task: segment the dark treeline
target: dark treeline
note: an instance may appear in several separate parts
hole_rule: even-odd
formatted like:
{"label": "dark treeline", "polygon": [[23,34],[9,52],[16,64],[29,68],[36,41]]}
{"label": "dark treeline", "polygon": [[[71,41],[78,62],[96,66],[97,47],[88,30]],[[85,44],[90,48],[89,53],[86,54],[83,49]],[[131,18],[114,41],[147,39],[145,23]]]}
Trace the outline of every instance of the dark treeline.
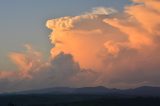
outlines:
{"label": "dark treeline", "polygon": [[158,97],[121,97],[117,96],[95,95],[9,95],[11,96],[7,95],[9,96],[0,96],[0,106],[160,106],[160,98]]}

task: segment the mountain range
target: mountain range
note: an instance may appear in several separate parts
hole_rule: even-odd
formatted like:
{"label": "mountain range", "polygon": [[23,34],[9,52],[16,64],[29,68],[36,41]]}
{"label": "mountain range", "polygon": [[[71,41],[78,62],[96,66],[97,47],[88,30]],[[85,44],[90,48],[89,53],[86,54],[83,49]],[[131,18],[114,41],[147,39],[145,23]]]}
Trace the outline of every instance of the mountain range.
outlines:
{"label": "mountain range", "polygon": [[87,87],[77,88],[61,87],[48,88],[32,90],[21,91],[17,92],[9,93],[10,94],[50,94],[54,95],[71,94],[85,94],[102,95],[112,95],[110,96],[117,95],[134,96],[156,96],[160,97],[160,87],[144,86],[136,88],[130,89],[121,89],[111,88],[107,88],[102,86],[98,86],[96,87]]}

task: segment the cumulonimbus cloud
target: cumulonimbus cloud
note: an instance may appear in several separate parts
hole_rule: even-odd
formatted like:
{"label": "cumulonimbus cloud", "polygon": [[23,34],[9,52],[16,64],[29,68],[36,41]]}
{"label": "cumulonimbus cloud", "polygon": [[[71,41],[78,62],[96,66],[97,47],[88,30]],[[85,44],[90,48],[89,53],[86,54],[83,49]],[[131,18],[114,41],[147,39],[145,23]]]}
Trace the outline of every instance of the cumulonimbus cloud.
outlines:
{"label": "cumulonimbus cloud", "polygon": [[[87,12],[81,15],[77,16],[67,16],[55,19],[47,20],[46,26],[53,31],[50,36],[51,43],[53,44],[53,48],[51,50],[51,55],[48,62],[43,62],[41,58],[42,54],[36,51],[27,45],[27,53],[11,53],[10,56],[14,63],[18,66],[19,70],[15,72],[11,71],[0,71],[0,84],[5,82],[6,86],[0,91],[10,90],[9,87],[14,85],[16,85],[15,90],[19,87],[19,89],[36,88],[40,87],[57,86],[92,86],[103,85],[109,87],[124,87],[122,88],[130,87],[134,87],[144,85],[160,85],[159,77],[160,75],[160,56],[159,58],[160,50],[160,19],[160,0],[133,0],[134,4],[125,7],[123,12],[118,12],[114,9],[103,7],[94,8],[93,11]],[[44,82],[43,84],[38,82]]]}
{"label": "cumulonimbus cloud", "polygon": [[[135,4],[125,7],[123,12],[110,11],[107,13],[108,10],[105,8],[99,8],[87,14],[71,17],[64,17],[56,19],[48,20],[46,25],[49,29],[53,30],[50,37],[51,41],[56,46],[50,51],[53,58],[58,54],[62,52],[72,55],[75,61],[79,63],[81,68],[90,69],[94,70],[99,73],[99,77],[94,81],[100,84],[116,87],[135,86],[147,84],[159,85],[158,77],[160,76],[159,67],[160,60],[158,54],[160,53],[159,48],[159,41],[160,33],[159,29],[160,21],[160,11],[159,4],[160,6],[160,1],[156,0],[134,0]],[[69,24],[63,24],[67,22]],[[56,26],[59,25],[60,27]],[[104,10],[102,11],[98,10]]]}

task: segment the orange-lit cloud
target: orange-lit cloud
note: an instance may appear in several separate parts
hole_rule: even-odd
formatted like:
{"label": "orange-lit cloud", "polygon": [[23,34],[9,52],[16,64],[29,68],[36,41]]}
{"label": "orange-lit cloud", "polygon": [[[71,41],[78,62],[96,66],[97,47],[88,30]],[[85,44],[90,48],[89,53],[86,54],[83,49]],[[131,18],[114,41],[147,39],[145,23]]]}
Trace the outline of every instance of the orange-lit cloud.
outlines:
{"label": "orange-lit cloud", "polygon": [[[106,36],[107,31],[113,32],[112,31],[112,27],[106,25],[102,20],[106,18],[109,14],[112,14],[111,10],[106,10],[108,9],[104,8],[100,7],[102,8],[98,8],[98,10],[94,9],[93,12],[78,16],[72,17],[64,17],[47,21],[47,27],[53,30],[54,30],[50,37],[52,43],[56,46],[51,50],[52,58],[61,52],[65,52],[64,53],[73,55],[75,61],[78,61],[82,68],[98,69],[101,68],[101,58],[103,58],[101,52],[105,51],[104,47],[104,43],[107,41],[104,39],[111,39],[112,35],[113,35],[114,39],[124,39],[122,38],[116,37],[111,33]],[[99,15],[98,13],[99,11]]]}
{"label": "orange-lit cloud", "polygon": [[112,9],[107,9],[102,7],[95,9],[91,12],[77,16],[71,17],[65,17],[49,20],[47,22],[47,27],[53,31],[50,36],[50,38],[54,46],[51,52],[53,58],[58,54],[62,52],[66,54],[71,54],[75,61],[79,63],[81,68],[90,69],[102,74],[98,75],[100,76],[95,81],[99,84],[123,87],[124,85],[133,86],[140,84],[153,84],[158,83],[156,77],[160,75],[158,64],[160,60],[157,56],[159,53],[159,43],[158,43],[160,35],[159,27],[160,25],[160,11],[159,4],[160,6],[160,1],[156,0],[147,0],[149,1],[141,0],[134,0],[135,4],[128,6],[126,6],[123,12],[117,12]]}
{"label": "orange-lit cloud", "polygon": [[15,72],[5,71],[0,71],[0,81],[2,79],[9,78],[15,76]]}
{"label": "orange-lit cloud", "polygon": [[[47,21],[46,26],[53,31],[50,36],[51,43],[53,44],[53,48],[51,50],[51,55],[47,62],[43,62],[41,53],[36,51],[30,45],[25,45],[27,52],[12,53],[11,52],[9,56],[13,62],[17,65],[19,71],[0,71],[0,80],[1,78],[0,84],[5,82],[10,83],[10,79],[12,78],[11,82],[16,84],[19,83],[19,89],[36,88],[42,87],[57,86],[92,86],[103,85],[109,87],[120,87],[118,88],[134,87],[144,85],[160,85],[159,76],[160,78],[160,42],[160,7],[160,0],[133,0],[133,4],[125,7],[123,12],[118,12],[114,9],[103,7],[93,8],[93,10],[85,13],[78,16],[69,16],[53,19]],[[2,90],[10,90],[9,86],[6,85]]]}
{"label": "orange-lit cloud", "polygon": [[9,57],[10,57],[12,61],[16,64],[19,70],[19,75],[20,73],[21,77],[31,78],[33,76],[30,76],[30,71],[36,71],[37,68],[40,67],[41,61],[41,53],[37,52],[38,51],[33,50],[31,46],[27,44],[26,46],[25,44],[26,50],[27,48],[26,54],[24,53],[10,53]]}

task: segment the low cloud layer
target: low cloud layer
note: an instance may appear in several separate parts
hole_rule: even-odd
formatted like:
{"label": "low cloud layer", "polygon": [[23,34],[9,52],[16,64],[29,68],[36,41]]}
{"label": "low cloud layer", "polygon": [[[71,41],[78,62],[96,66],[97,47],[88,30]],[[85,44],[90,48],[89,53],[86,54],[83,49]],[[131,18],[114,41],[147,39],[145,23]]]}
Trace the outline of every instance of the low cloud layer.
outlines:
{"label": "low cloud layer", "polygon": [[160,19],[160,0],[134,0],[132,5],[125,7],[123,12],[118,12],[115,10],[110,8],[102,7],[95,8],[91,11],[78,16],[69,16],[53,19],[47,21],[46,26],[53,31],[50,36],[51,43],[53,44],[53,48],[51,50],[51,55],[48,61],[44,62],[42,58],[43,55],[35,50],[30,46],[26,45],[27,50],[26,53],[11,53],[9,56],[17,66],[19,70],[17,71],[0,71],[0,85],[4,85],[0,90],[3,91],[18,90],[27,89],[47,87],[56,86],[70,86],[74,87],[87,86],[96,86],[101,85],[109,87],[114,87],[123,88],[134,87],[144,85],[151,85],[160,86],[159,76],[160,78],[160,56],[159,58],[160,50]]}

